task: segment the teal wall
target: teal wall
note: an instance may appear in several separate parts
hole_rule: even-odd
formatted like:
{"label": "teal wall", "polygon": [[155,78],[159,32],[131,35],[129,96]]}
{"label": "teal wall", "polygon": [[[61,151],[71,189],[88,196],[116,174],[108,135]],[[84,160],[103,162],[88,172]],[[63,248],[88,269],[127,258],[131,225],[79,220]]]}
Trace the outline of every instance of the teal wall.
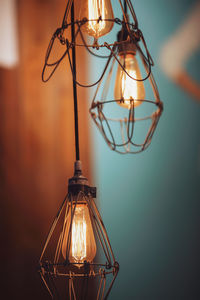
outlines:
{"label": "teal wall", "polygon": [[[111,151],[105,143],[97,128],[93,124],[93,136],[95,147],[94,162],[100,210],[108,232],[116,257],[120,264],[120,271],[110,296],[110,300],[145,300],[200,299],[199,282],[199,227],[200,176],[200,103],[195,102],[164,75],[158,64],[158,57],[161,46],[168,37],[184,19],[193,1],[185,0],[153,0],[149,1],[135,0],[133,2],[140,25],[155,63],[153,70],[164,105],[164,111],[150,147],[143,153],[135,155],[121,155]],[[197,52],[190,60],[188,64],[188,70],[199,80],[200,56]]]}

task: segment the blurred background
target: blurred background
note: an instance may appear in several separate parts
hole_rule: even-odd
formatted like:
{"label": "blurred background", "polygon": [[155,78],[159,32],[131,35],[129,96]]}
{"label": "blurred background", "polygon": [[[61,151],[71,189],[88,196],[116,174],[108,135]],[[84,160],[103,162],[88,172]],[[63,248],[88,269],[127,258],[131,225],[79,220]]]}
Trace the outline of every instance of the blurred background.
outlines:
{"label": "blurred background", "polygon": [[[122,156],[110,150],[95,126],[91,122],[88,110],[92,96],[87,89],[79,91],[81,96],[79,100],[81,150],[84,173],[98,189],[98,203],[116,258],[120,264],[120,271],[110,296],[110,300],[174,300],[178,299],[193,300],[200,299],[199,243],[200,175],[200,103],[194,95],[185,92],[174,76],[170,77],[163,64],[163,46],[185,21],[195,1],[188,0],[148,1],[134,0],[133,4],[142,30],[155,63],[153,71],[164,106],[164,110],[150,147],[142,154]],[[74,148],[73,110],[71,74],[65,60],[55,75],[48,84],[41,83],[41,75],[46,49],[51,36],[55,30],[61,23],[66,3],[64,0],[0,0],[0,30],[1,34],[0,55],[0,143],[1,243],[1,265],[2,299],[49,299],[37,273],[37,264],[47,232],[67,190],[67,180],[73,174]],[[198,46],[185,62],[185,70],[196,82],[200,82],[200,55]],[[79,51],[78,55],[81,66],[80,77],[90,78],[94,69],[85,54]]]}

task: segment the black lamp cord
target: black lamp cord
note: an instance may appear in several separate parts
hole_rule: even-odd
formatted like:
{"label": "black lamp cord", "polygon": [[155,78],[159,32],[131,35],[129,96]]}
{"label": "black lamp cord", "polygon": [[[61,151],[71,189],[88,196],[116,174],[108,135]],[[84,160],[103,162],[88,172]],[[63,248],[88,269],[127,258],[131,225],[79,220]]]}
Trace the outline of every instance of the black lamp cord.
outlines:
{"label": "black lamp cord", "polygon": [[[80,160],[79,145],[79,137],[78,118],[78,110],[77,93],[76,74],[76,49],[74,45],[72,48],[72,56],[73,74],[74,72],[73,81],[73,89],[74,107],[74,117],[75,135],[75,143],[76,157],[76,161],[79,160]],[[74,1],[72,2],[71,11],[71,25],[72,23],[71,30],[71,35],[72,43],[75,42],[75,34],[74,15]]]}
{"label": "black lamp cord", "polygon": [[124,11],[126,15],[127,13],[127,5],[126,0],[124,0]]}

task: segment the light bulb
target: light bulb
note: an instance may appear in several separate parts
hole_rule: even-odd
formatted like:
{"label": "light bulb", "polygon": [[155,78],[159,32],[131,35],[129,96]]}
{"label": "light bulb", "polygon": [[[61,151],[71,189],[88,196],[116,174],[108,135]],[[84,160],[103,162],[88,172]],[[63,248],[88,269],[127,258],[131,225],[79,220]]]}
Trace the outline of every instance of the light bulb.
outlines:
{"label": "light bulb", "polygon": [[[125,72],[120,65],[118,67],[115,84],[114,94],[115,100],[123,100],[116,103],[123,107],[129,109],[131,106],[131,101],[133,101],[133,103],[134,107],[138,106],[143,103],[142,102],[141,100],[145,99],[145,90],[144,86],[143,81],[138,81],[133,79],[142,79],[141,74],[137,60],[134,54],[130,53],[131,54],[124,54],[124,53],[120,55],[119,60],[121,64],[124,68],[127,71]],[[129,74],[132,78],[131,78],[127,75]],[[127,72],[128,74],[125,73]],[[136,101],[139,100],[141,101]]]}
{"label": "light bulb", "polygon": [[[69,262],[74,263],[76,266],[81,267],[85,261],[92,262],[96,254],[96,244],[88,207],[86,203],[80,203],[82,204],[77,203],[76,206],[73,204],[69,206],[66,217],[65,218],[63,234],[62,253],[64,259],[68,258]],[[67,248],[69,244],[69,248],[68,257],[67,256]],[[71,214],[73,214],[72,225],[71,222]],[[70,233],[71,235],[71,241],[70,238]],[[75,207],[75,212],[74,210]]]}
{"label": "light bulb", "polygon": [[[114,19],[112,7],[110,0],[82,0],[80,6],[80,10],[79,19],[82,20],[86,18],[88,21],[83,25],[82,25],[81,29],[89,35],[94,37],[96,39],[110,32],[113,26],[113,22],[109,21],[105,21],[105,19]],[[98,19],[101,18],[101,20]]]}

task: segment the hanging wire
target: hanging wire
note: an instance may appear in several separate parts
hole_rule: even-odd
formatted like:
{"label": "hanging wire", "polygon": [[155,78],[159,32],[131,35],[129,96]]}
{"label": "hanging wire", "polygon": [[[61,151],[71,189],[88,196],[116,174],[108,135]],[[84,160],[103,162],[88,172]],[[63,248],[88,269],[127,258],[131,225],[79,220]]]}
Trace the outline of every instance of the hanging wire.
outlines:
{"label": "hanging wire", "polygon": [[[76,73],[76,48],[74,47],[72,47],[72,57],[73,75],[73,87],[74,105],[74,117],[75,135],[75,145],[76,157],[76,161],[80,160],[79,141],[79,136],[78,117],[78,109],[77,92]],[[74,16],[74,2],[72,2],[71,7],[71,22],[72,24],[71,29],[71,33],[72,43],[74,42],[75,38]]]}
{"label": "hanging wire", "polygon": [[126,0],[124,0],[124,11],[126,15],[127,13],[127,5]]}

